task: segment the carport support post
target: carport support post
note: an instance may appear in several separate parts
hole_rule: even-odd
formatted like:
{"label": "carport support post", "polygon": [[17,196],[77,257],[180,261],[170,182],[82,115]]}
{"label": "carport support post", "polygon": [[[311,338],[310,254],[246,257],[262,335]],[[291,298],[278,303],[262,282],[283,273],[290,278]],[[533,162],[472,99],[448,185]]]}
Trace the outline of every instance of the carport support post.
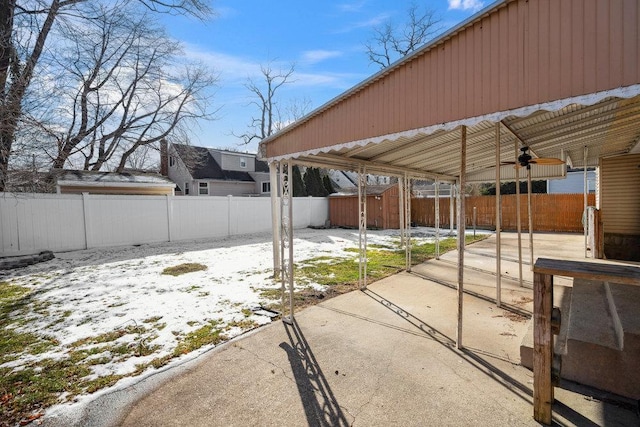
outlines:
{"label": "carport support post", "polygon": [[529,164],[527,167],[527,186],[528,190],[527,197],[528,226],[529,230],[529,240],[530,262],[530,268],[532,272],[534,265],[533,240],[533,233],[532,229],[533,225],[532,215],[532,211],[531,196],[532,190],[531,169]]}
{"label": "carport support post", "polygon": [[458,312],[456,340],[456,345],[458,349],[462,349],[463,302],[464,290],[463,291],[464,275],[464,261],[465,239],[465,193],[464,189],[465,185],[466,165],[466,154],[467,130],[466,126],[461,126],[461,138],[460,175],[458,181],[458,227],[457,231],[458,267]]}
{"label": "carport support post", "polygon": [[450,236],[453,232],[454,228],[454,204],[455,184],[451,182],[449,187],[450,189],[450,204],[449,208],[450,212],[450,222],[449,220],[450,228]]}
{"label": "carport support post", "polygon": [[358,189],[359,223],[359,283],[360,289],[366,289],[367,285],[367,206],[366,183],[366,169],[364,166],[360,166],[358,170]]}
{"label": "carport support post", "polygon": [[439,217],[440,213],[439,206],[439,181],[437,178],[435,181],[435,222],[435,256],[436,260],[439,260],[440,250],[440,221]]}
{"label": "carport support post", "polygon": [[[292,197],[293,185],[291,181],[293,176],[292,169],[292,163],[288,161],[280,163],[281,206],[281,246],[281,280],[282,302],[282,314],[283,322],[292,324],[294,319],[293,294],[294,285],[293,270],[293,220]],[[289,288],[289,317],[284,317],[285,309],[285,294],[287,285]]]}
{"label": "carport support post", "polygon": [[405,244],[405,228],[404,211],[403,182],[402,177],[398,177],[398,183],[399,205],[399,218],[400,240],[400,244],[403,248]]}
{"label": "carport support post", "polygon": [[[587,165],[588,147],[584,145],[583,173],[583,179],[584,183],[583,188],[583,217],[584,225],[583,223],[584,241],[584,247],[585,259],[588,255],[587,251],[588,241],[588,217],[587,213],[588,193],[588,184]],[[594,251],[593,247],[591,251]]]}
{"label": "carport support post", "polygon": [[278,163],[276,162],[269,163],[270,179],[270,192],[271,206],[272,226],[273,248],[273,253],[274,279],[278,279],[280,276],[281,261],[280,254],[280,212],[278,208]]}
{"label": "carport support post", "polygon": [[403,181],[404,183],[404,194],[405,224],[405,271],[411,272],[412,265],[411,246],[411,178],[405,173]]}
{"label": "carport support post", "polygon": [[495,123],[495,130],[496,156],[496,239],[496,303],[499,308],[501,305],[501,191],[500,186],[501,181],[500,172],[501,174],[500,166],[500,146],[501,128],[500,123]]}
{"label": "carport support post", "polygon": [[515,144],[515,156],[516,160],[515,169],[516,202],[516,215],[517,229],[518,251],[519,279],[519,284],[521,288],[523,285],[522,260],[521,221],[521,212],[520,189],[519,170],[520,164],[517,162],[518,158],[518,142],[516,139]]}

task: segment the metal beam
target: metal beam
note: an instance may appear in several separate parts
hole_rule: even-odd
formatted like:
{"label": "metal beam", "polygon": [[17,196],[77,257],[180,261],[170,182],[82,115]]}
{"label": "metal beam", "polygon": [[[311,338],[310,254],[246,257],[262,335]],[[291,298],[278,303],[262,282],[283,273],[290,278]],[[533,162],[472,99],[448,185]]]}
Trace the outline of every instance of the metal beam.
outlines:
{"label": "metal beam", "polygon": [[502,276],[501,271],[501,191],[500,187],[501,183],[500,174],[501,169],[500,166],[501,160],[500,156],[501,134],[501,127],[500,123],[495,123],[495,142],[496,148],[495,152],[496,172],[496,249],[496,303],[499,308],[501,305],[501,280]]}
{"label": "metal beam", "polygon": [[466,126],[461,126],[460,147],[460,170],[458,200],[458,234],[457,238],[458,260],[458,286],[457,290],[458,296],[458,309],[456,341],[456,345],[458,349],[462,348],[463,310],[464,284],[464,261],[465,239],[465,204],[465,193],[464,188],[465,184],[466,164],[466,145],[467,130]]}
{"label": "metal beam", "polygon": [[[522,261],[521,221],[521,213],[520,190],[519,167],[516,167],[515,170],[516,179],[515,177],[516,195],[516,213],[517,229],[518,251],[519,277],[519,284],[522,288],[523,284]],[[517,162],[519,148],[518,145],[518,141],[516,141],[515,146],[515,161]]]}
{"label": "metal beam", "polygon": [[[283,322],[292,324],[294,320],[294,300],[293,296],[294,290],[293,263],[293,205],[292,201],[293,189],[292,177],[293,177],[291,161],[286,162],[280,162],[280,183],[282,192],[281,197],[281,266],[282,316]],[[285,297],[287,286],[289,291],[289,317],[285,316]]]}
{"label": "metal beam", "polygon": [[435,256],[436,260],[440,260],[440,208],[439,210],[440,201],[439,182],[437,179],[434,184],[435,186],[435,246]]}
{"label": "metal beam", "polygon": [[280,252],[280,211],[278,208],[278,163],[276,162],[269,163],[270,179],[270,191],[272,223],[273,253],[274,279],[278,279],[280,276],[281,263]]}
{"label": "metal beam", "polygon": [[359,217],[359,285],[360,289],[366,289],[367,285],[367,204],[366,183],[367,172],[365,166],[360,166],[358,173],[358,195]]}

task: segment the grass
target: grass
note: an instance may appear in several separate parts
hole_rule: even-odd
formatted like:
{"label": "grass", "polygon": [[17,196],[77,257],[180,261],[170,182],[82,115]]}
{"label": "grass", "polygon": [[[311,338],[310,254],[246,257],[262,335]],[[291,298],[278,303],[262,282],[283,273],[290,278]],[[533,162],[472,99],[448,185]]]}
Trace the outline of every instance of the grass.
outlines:
{"label": "grass", "polygon": [[165,275],[178,276],[189,273],[199,271],[207,270],[207,266],[199,263],[184,263],[176,266],[170,267],[164,269],[161,274]]}
{"label": "grass", "polygon": [[[226,332],[232,328],[251,329],[258,325],[251,319],[253,313],[247,308],[241,308],[242,319],[225,323],[220,319],[201,322],[191,321],[187,323],[196,329],[188,333],[174,332],[178,344],[171,353],[137,365],[135,371],[125,375],[111,374],[94,377],[92,367],[113,362],[121,362],[132,357],[152,355],[159,347],[147,344],[156,338],[155,331],[163,329],[167,325],[161,322],[162,316],[154,316],[142,320],[141,324],[133,324],[100,334],[80,339],[64,348],[53,338],[34,332],[24,332],[20,329],[36,319],[34,312],[50,315],[48,302],[35,298],[36,292],[31,288],[0,281],[0,364],[18,359],[24,354],[39,355],[51,350],[67,351],[64,355],[26,363],[17,369],[0,367],[0,427],[17,425],[22,421],[38,418],[48,406],[70,400],[81,393],[90,393],[112,385],[125,376],[138,375],[150,367],[161,368],[175,358],[207,345],[215,345],[228,340]],[[295,279],[298,284],[316,283],[326,286],[322,292],[309,288],[295,292],[296,308],[316,304],[319,300],[356,289],[358,285],[358,249],[346,249],[343,256],[319,256],[295,266]],[[405,251],[396,245],[369,245],[367,253],[369,281],[374,281],[403,270],[405,266]],[[416,244],[412,248],[412,263],[417,264],[435,256],[435,244]],[[162,273],[175,276],[208,269],[203,264],[186,263],[164,269]],[[277,302],[281,296],[280,285],[256,289],[262,297]],[[441,253],[456,248],[456,239],[445,239],[440,242]],[[56,312],[55,323],[72,315],[71,311]],[[193,285],[186,292],[199,292],[198,296],[206,296],[199,286]],[[467,236],[467,243],[474,241],[474,237]],[[88,317],[80,323],[92,321]]]}
{"label": "grass", "polygon": [[[298,292],[294,295],[296,307],[301,308],[314,304],[319,300],[337,295],[357,289],[359,276],[358,265],[358,258],[359,250],[355,248],[346,248],[347,256],[334,257],[326,256],[320,256],[305,261],[300,265],[295,265],[294,274],[296,283],[301,284],[315,283],[325,286],[325,290],[321,292],[311,289],[306,289]],[[405,268],[405,250],[400,248],[398,243],[395,248],[387,245],[369,245],[367,251],[367,276],[370,283],[399,272]],[[411,263],[415,265],[435,257],[435,243],[424,243],[412,245]],[[281,297],[280,287],[260,289],[260,295],[266,299],[277,300]],[[443,253],[456,248],[457,242],[455,238],[448,238],[440,241],[440,252]],[[478,237],[466,236],[466,244],[481,240],[488,236],[478,235]]]}
{"label": "grass", "polygon": [[[16,368],[0,367],[0,426],[12,426],[40,417],[46,407],[69,400],[82,393],[90,393],[113,384],[123,377],[122,375],[104,375],[96,378],[91,376],[93,366],[106,364],[116,361],[122,361],[134,356],[142,356],[151,354],[159,348],[145,343],[155,338],[144,326],[130,325],[117,330],[78,340],[65,348],[60,348],[60,343],[51,337],[33,332],[24,332],[19,328],[28,325],[33,310],[41,311],[47,304],[34,298],[36,292],[29,288],[0,281],[0,364],[16,360],[23,354],[38,355],[53,350],[69,350],[64,356],[48,357],[25,363]],[[118,340],[127,335],[133,335],[136,344],[119,343]],[[72,313],[65,311],[57,314],[62,318],[69,317]],[[149,318],[150,322],[157,322],[160,318]]]}

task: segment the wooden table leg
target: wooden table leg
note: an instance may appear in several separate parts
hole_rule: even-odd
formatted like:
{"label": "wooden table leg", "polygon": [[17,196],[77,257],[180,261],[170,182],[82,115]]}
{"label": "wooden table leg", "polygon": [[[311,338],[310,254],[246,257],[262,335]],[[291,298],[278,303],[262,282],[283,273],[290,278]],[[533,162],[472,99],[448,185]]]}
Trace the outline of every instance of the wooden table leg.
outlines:
{"label": "wooden table leg", "polygon": [[533,364],[534,386],[534,420],[549,425],[552,420],[552,406],[554,398],[554,392],[551,378],[553,355],[553,336],[551,330],[551,322],[553,306],[553,275],[534,273],[534,339]]}

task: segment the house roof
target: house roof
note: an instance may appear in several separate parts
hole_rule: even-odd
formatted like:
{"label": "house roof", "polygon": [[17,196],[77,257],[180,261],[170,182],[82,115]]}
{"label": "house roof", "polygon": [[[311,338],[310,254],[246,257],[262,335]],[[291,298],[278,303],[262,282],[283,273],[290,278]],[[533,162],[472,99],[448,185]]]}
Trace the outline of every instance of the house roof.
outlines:
{"label": "house roof", "polygon": [[71,186],[123,186],[127,187],[134,186],[157,186],[174,188],[175,184],[167,178],[157,173],[135,172],[123,172],[119,173],[115,172],[76,170],[63,170],[54,172],[58,185]]}
{"label": "house roof", "polygon": [[267,162],[259,160],[256,157],[255,164],[255,171],[258,172],[269,172],[269,167]]}
{"label": "house roof", "polygon": [[173,144],[173,146],[189,171],[189,172],[194,179],[211,180],[236,181],[245,181],[250,182],[254,181],[248,172],[240,171],[234,171],[222,169],[211,153],[211,149],[203,147],[190,146],[182,144]]}

